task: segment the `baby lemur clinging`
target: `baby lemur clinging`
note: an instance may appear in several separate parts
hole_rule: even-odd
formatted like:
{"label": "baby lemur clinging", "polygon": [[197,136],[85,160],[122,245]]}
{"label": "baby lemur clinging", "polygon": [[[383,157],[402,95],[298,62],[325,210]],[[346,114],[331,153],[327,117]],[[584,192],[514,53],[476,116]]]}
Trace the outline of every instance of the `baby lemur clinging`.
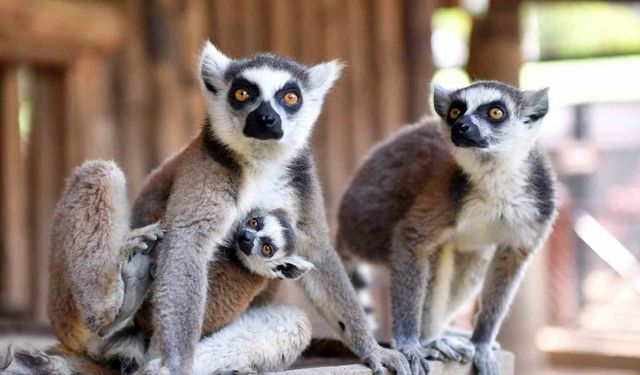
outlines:
{"label": "baby lemur clinging", "polygon": [[[547,90],[521,91],[502,83],[481,81],[453,92],[435,86],[434,105],[440,120],[427,119],[418,124],[406,127],[374,149],[360,169],[343,197],[340,209],[338,242],[343,251],[365,260],[388,264],[392,273],[391,284],[394,346],[408,357],[414,373],[429,372],[425,357],[467,361],[471,360],[480,375],[496,375],[498,370],[491,348],[530,257],[546,238],[555,217],[554,175],[536,143],[542,120],[548,109]],[[481,305],[470,343],[444,336],[444,330],[455,311],[478,292],[482,284]]]}

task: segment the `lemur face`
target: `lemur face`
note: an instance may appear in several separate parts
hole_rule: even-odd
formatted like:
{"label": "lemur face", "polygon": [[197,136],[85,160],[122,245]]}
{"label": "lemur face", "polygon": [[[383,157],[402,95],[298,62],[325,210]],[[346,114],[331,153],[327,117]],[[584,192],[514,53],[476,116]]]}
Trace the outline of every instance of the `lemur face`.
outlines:
{"label": "lemur face", "polygon": [[449,91],[439,86],[434,86],[434,106],[437,113],[443,120],[442,132],[445,139],[450,139],[453,148],[467,148],[483,153],[511,152],[516,148],[520,147],[531,148],[526,146],[534,143],[538,136],[540,125],[540,119],[546,115],[548,108],[548,96],[547,89],[536,91],[522,91],[502,83],[491,81],[479,81],[467,87],[453,91]]}
{"label": "lemur face", "polygon": [[252,210],[243,220],[239,222],[235,234],[235,245],[240,261],[252,272],[273,279],[299,279],[314,266],[301,257],[296,255],[297,240],[293,229],[289,223],[285,213],[278,210],[270,211]]}
{"label": "lemur face", "polygon": [[270,54],[259,54],[253,57],[239,60],[230,59],[215,48],[211,43],[207,43],[202,52],[200,63],[200,73],[212,125],[216,134],[225,143],[237,152],[244,154],[257,150],[273,151],[279,149],[296,150],[305,144],[311,132],[312,127],[320,112],[324,96],[339,76],[341,65],[336,61],[309,67],[297,63],[287,58]]}

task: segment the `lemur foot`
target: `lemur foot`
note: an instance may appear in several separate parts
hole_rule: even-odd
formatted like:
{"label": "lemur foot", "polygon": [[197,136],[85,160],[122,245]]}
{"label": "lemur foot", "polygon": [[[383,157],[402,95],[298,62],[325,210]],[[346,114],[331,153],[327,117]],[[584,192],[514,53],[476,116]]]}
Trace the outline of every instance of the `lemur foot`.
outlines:
{"label": "lemur foot", "polygon": [[410,369],[412,375],[427,375],[430,371],[430,366],[427,359],[425,355],[425,351],[419,343],[415,343],[398,347],[398,349],[407,359],[409,363]]}
{"label": "lemur foot", "polygon": [[397,351],[377,346],[372,354],[363,358],[363,362],[369,367],[370,367],[374,375],[381,375],[385,373],[385,368],[389,369],[389,373],[394,373],[397,375],[410,375],[411,371],[409,363],[405,355]]}
{"label": "lemur foot", "polygon": [[126,240],[122,250],[126,257],[123,261],[121,271],[121,275],[124,287],[124,292],[122,304],[116,317],[113,322],[100,330],[99,335],[106,336],[112,333],[125,321],[135,314],[141,305],[148,290],[151,278],[150,275],[151,264],[149,252],[155,243],[164,237],[164,232],[161,228],[159,222],[154,224],[131,231]]}
{"label": "lemur foot", "polygon": [[485,344],[475,344],[475,353],[473,359],[473,363],[476,375],[499,375],[498,365],[493,352],[492,346],[489,342]]}
{"label": "lemur foot", "polygon": [[446,362],[454,361],[458,362],[467,363],[471,362],[474,356],[475,350],[473,344],[469,341],[460,337],[452,336],[445,336],[432,340],[425,345],[425,352],[428,359]]}
{"label": "lemur foot", "polygon": [[161,222],[156,222],[156,223],[143,227],[135,229],[130,232],[125,240],[125,243],[122,249],[123,256],[129,255],[137,250],[146,255],[149,253],[155,243],[164,237],[165,232],[161,227]]}

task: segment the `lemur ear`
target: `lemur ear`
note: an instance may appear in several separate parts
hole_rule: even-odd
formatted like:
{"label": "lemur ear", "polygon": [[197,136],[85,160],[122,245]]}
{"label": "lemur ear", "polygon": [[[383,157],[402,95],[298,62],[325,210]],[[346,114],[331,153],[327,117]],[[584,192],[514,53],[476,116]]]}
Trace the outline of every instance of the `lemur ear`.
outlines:
{"label": "lemur ear", "polygon": [[451,92],[442,86],[435,83],[433,83],[433,106],[435,111],[437,115],[444,119],[446,119],[448,115],[449,108],[452,102],[451,97]]}
{"label": "lemur ear", "polygon": [[523,115],[524,115],[526,123],[534,122],[545,116],[547,113],[549,108],[548,97],[549,88],[544,88],[540,90],[523,91],[524,103]]}
{"label": "lemur ear", "polygon": [[314,268],[314,265],[303,258],[298,256],[289,256],[283,258],[279,260],[278,264],[273,268],[273,272],[275,273],[277,277],[285,279],[297,280],[303,276],[309,271]]}
{"label": "lemur ear", "polygon": [[323,97],[330,89],[339,77],[344,66],[340,61],[336,59],[329,62],[318,64],[310,68],[309,69],[309,85],[311,91],[317,93],[319,97]]}
{"label": "lemur ear", "polygon": [[231,59],[218,50],[210,41],[207,41],[202,49],[199,62],[199,66],[200,78],[203,88],[216,95],[223,83],[224,73],[231,60]]}

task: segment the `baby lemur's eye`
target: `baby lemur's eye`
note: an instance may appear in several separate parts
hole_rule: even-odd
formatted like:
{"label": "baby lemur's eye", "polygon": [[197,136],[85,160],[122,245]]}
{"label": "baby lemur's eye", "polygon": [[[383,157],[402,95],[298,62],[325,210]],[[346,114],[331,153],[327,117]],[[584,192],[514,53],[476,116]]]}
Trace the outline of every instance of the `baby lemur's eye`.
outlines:
{"label": "baby lemur's eye", "polygon": [[249,99],[250,98],[250,94],[249,93],[246,89],[240,88],[234,92],[234,96],[235,100],[239,102],[243,102]]}
{"label": "baby lemur's eye", "polygon": [[493,107],[488,111],[488,115],[491,119],[495,120],[499,120],[503,118],[504,117],[504,113],[502,109],[498,107]]}
{"label": "baby lemur's eye", "polygon": [[286,92],[283,97],[284,102],[289,106],[292,106],[298,103],[299,101],[299,96],[295,92],[289,91],[290,92]]}
{"label": "baby lemur's eye", "polygon": [[461,111],[459,108],[451,108],[449,112],[449,115],[450,119],[455,120],[460,117]]}
{"label": "baby lemur's eye", "polygon": [[257,229],[258,223],[257,219],[253,218],[249,220],[248,223],[249,226],[255,229],[256,227]]}
{"label": "baby lemur's eye", "polygon": [[271,257],[273,254],[273,248],[271,245],[267,244],[263,244],[261,248],[261,252],[263,256],[267,257]]}

